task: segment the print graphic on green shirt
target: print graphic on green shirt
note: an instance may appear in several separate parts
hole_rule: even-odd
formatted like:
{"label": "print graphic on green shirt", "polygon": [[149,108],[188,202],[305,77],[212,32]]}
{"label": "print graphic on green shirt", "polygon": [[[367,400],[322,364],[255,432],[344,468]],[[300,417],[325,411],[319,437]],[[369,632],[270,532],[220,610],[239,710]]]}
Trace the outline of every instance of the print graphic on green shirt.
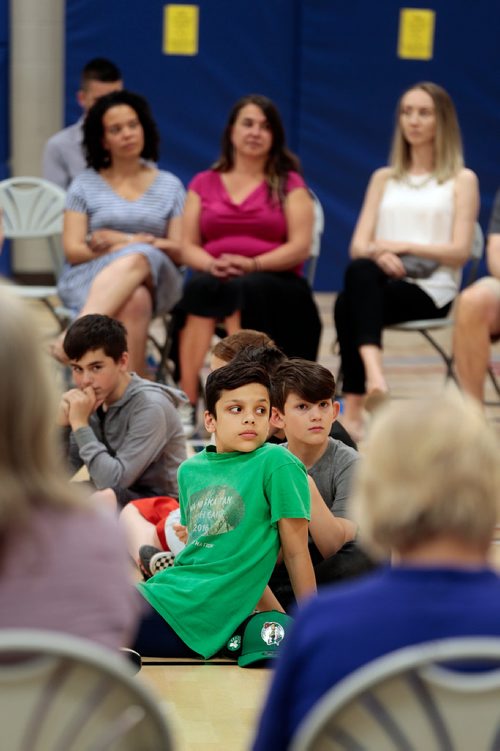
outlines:
{"label": "print graphic on green shirt", "polygon": [[179,495],[181,507],[181,523],[188,527],[188,545],[176,558],[174,566],[159,572],[149,580],[137,585],[145,598],[190,648],[207,659],[223,647],[256,606],[273,570],[280,547],[278,524],[281,519],[310,518],[310,498],[305,467],[296,457],[280,446],[265,444],[254,451],[247,453],[235,452],[217,453],[214,447],[210,447],[188,459],[179,468]]}
{"label": "print graphic on green shirt", "polygon": [[242,498],[235,488],[228,485],[216,485],[211,487],[204,488],[190,496],[187,508],[187,523],[189,538],[189,542],[193,542],[198,545],[206,545],[210,544],[198,542],[201,537],[211,538],[232,531],[242,522],[245,512],[245,506]]}

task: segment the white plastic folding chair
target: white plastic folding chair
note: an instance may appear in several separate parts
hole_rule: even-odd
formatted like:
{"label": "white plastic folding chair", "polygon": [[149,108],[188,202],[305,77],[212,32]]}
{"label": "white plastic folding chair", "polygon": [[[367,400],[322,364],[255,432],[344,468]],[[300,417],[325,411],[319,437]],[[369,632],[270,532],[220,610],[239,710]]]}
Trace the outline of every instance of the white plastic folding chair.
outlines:
{"label": "white plastic folding chair", "polygon": [[[446,367],[445,380],[451,378],[457,382],[453,367],[453,355],[447,353],[431,332],[435,332],[447,328],[454,327],[453,309],[447,317],[434,319],[423,319],[404,322],[387,326],[387,330],[392,330],[408,332],[417,332],[421,334],[438,353],[441,357]],[[467,287],[477,279],[479,264],[483,255],[484,249],[484,236],[480,225],[476,222],[474,233],[473,243],[470,258],[470,265],[464,287]]]}
{"label": "white plastic folding chair", "polygon": [[378,659],[353,673],[324,695],[303,720],[293,738],[289,751],[497,751],[500,747],[500,638],[467,637],[435,641],[399,650]]}
{"label": "white plastic folding chair", "polygon": [[37,630],[8,630],[0,630],[0,705],[1,747],[9,751],[168,751],[173,747],[164,707],[160,708],[151,693],[129,673],[125,659],[85,640],[63,634]]}
{"label": "white plastic folding chair", "polygon": [[[31,176],[10,178],[0,182],[0,205],[3,215],[3,228],[5,239],[43,239],[47,241],[54,275],[57,282],[64,262],[61,241],[65,200],[65,191],[58,186],[40,178]],[[66,310],[54,301],[57,296],[57,287],[53,285],[18,285],[15,290],[24,298],[41,301],[48,308],[62,331],[68,319]]]}

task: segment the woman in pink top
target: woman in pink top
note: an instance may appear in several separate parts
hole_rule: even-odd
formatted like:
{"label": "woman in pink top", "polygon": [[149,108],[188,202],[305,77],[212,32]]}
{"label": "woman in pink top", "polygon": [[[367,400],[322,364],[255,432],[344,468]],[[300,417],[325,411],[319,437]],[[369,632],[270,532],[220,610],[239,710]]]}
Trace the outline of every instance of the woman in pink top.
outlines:
{"label": "woman in pink top", "polygon": [[222,322],[229,335],[243,327],[264,330],[288,355],[315,359],[321,330],[320,319],[307,281],[301,275],[302,265],[309,255],[313,225],[313,203],[300,173],[299,159],[286,148],[284,129],[277,108],[268,98],[252,94],[239,100],[232,110],[222,138],[222,155],[212,168],[195,176],[189,187],[184,213],[182,247],[183,262],[196,272],[187,284],[180,307],[186,318],[180,337],[181,386],[195,407],[198,393],[198,377],[218,322]]}

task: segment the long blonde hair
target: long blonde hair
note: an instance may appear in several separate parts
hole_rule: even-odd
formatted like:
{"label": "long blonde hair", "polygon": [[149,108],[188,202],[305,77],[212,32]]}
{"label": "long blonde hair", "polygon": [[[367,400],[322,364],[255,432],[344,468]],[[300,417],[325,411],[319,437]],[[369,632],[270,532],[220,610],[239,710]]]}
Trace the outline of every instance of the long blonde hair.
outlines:
{"label": "long blonde hair", "polygon": [[7,284],[2,282],[0,286],[0,540],[5,540],[9,529],[29,518],[31,509],[43,506],[67,506],[79,504],[78,495],[70,492],[56,434],[56,400],[51,373],[43,353],[43,340],[36,321],[24,301],[14,294]]}
{"label": "long blonde hair", "polygon": [[398,101],[395,118],[395,125],[389,162],[395,178],[400,179],[406,174],[411,166],[411,155],[410,146],[404,137],[400,123],[402,100],[408,92],[417,89],[424,90],[432,99],[434,104],[436,121],[435,152],[435,161],[434,174],[438,182],[442,183],[456,175],[464,167],[462,140],[455,108],[451,98],[444,88],[432,82],[419,82],[405,90]]}

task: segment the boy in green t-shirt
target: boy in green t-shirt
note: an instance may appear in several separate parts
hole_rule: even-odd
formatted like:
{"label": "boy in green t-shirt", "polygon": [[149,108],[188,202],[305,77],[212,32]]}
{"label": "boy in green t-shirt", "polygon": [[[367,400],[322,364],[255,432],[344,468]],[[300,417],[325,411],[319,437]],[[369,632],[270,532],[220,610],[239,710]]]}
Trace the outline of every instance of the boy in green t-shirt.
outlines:
{"label": "boy in green t-shirt", "polygon": [[188,527],[187,547],[175,558],[175,565],[138,586],[142,594],[152,607],[141,627],[135,647],[143,655],[182,656],[193,652],[207,658],[218,652],[260,600],[277,559],[281,547],[295,595],[299,599],[315,591],[315,578],[308,550],[308,521],[310,517],[310,498],[307,474],[301,462],[281,447],[265,443],[269,427],[270,405],[270,384],[268,374],[261,365],[250,363],[232,363],[211,373],[207,379],[205,426],[215,437],[215,446],[211,446],[180,465],[178,477],[182,524]]}

